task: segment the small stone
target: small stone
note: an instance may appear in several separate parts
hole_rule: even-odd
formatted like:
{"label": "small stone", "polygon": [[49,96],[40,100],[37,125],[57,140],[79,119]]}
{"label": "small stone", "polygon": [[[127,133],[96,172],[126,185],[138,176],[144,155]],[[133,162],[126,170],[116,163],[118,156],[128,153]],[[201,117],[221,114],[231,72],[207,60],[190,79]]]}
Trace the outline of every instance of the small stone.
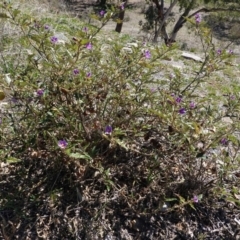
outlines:
{"label": "small stone", "polygon": [[203,62],[202,58],[192,53],[187,52],[183,52],[181,56],[188,59],[192,59],[198,62]]}

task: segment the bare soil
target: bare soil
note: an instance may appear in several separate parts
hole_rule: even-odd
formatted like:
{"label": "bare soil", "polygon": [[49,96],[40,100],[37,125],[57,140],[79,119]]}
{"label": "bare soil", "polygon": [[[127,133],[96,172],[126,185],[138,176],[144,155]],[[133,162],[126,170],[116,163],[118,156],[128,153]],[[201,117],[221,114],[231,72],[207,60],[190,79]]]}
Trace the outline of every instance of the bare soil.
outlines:
{"label": "bare soil", "polygon": [[[239,36],[240,28],[240,22],[236,20],[230,22],[218,21],[214,20],[206,13],[202,15],[203,19],[207,22],[207,24],[212,30],[212,40],[214,44],[220,48],[223,48],[227,46],[231,43],[231,48],[236,55],[240,56],[240,34]],[[121,34],[127,34],[136,38],[143,41],[150,40],[153,35],[149,32],[143,31],[138,23],[145,22],[144,14],[148,6],[145,1],[139,0],[129,0],[129,7],[126,11],[125,18]],[[182,49],[201,53],[202,51],[202,46],[201,39],[195,35],[194,31],[187,24],[182,27],[177,36],[177,41]],[[87,15],[83,14],[84,11],[88,13],[93,9],[92,5],[95,1],[68,0],[67,2],[71,2],[68,5],[70,10],[82,18],[87,18]],[[177,21],[181,14],[179,11],[179,6],[174,6],[172,13],[173,13],[172,20],[169,24],[167,28],[169,34],[171,31],[176,21]],[[116,24],[114,21],[110,21],[103,29],[107,31],[114,31]],[[164,43],[160,36],[159,40],[159,44]],[[169,7],[169,3],[166,3],[165,8]],[[99,8],[96,6],[95,10]]]}

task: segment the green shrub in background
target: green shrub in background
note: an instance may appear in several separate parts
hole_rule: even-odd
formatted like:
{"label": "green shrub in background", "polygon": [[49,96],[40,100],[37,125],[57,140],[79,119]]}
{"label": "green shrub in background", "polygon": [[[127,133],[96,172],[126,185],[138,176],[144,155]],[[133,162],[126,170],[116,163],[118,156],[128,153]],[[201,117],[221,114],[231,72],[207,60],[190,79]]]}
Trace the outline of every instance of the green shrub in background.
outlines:
{"label": "green shrub in background", "polygon": [[[237,201],[225,188],[225,180],[234,178],[233,174],[239,163],[239,138],[237,134],[239,113],[239,92],[233,80],[220,89],[211,87],[212,76],[217,71],[229,66],[232,52],[227,49],[217,50],[211,41],[210,31],[196,18],[196,22],[191,21],[203,42],[204,58],[202,62],[187,66],[185,70],[180,70],[164,63],[170,59],[179,55],[176,44],[169,47],[152,45],[135,41],[130,43],[123,37],[109,33],[105,36],[98,32],[101,28],[85,25],[74,20],[62,20],[57,24],[48,19],[36,19],[32,16],[20,11],[5,3],[0,5],[1,11],[1,24],[8,24],[15,27],[15,35],[3,34],[1,38],[2,49],[0,66],[1,72],[1,96],[9,101],[1,109],[1,154],[3,161],[12,162],[23,161],[28,157],[42,162],[47,158],[55,164],[76,165],[74,174],[79,181],[86,177],[86,173],[90,168],[94,170],[93,178],[101,179],[100,184],[111,194],[126,184],[125,201],[133,203],[137,194],[146,188],[150,189],[160,185],[160,190],[152,193],[158,200],[158,206],[154,209],[144,210],[152,212],[161,210],[165,201],[173,201],[169,211],[187,204],[193,205],[203,196],[203,202],[207,192],[228,196]],[[93,16],[104,25],[111,18],[112,10]],[[9,52],[12,42],[16,45],[13,52]],[[135,209],[143,211],[140,203]]]}

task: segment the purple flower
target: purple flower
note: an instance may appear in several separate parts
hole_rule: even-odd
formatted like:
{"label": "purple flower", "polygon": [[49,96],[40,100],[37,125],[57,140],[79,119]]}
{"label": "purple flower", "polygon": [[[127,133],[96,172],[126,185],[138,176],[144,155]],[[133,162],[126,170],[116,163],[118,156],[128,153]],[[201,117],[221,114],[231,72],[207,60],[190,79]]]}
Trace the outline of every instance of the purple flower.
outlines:
{"label": "purple flower", "polygon": [[200,24],[201,20],[202,19],[197,18],[199,19],[196,19],[196,23],[199,24]]}
{"label": "purple flower", "polygon": [[228,144],[228,140],[226,138],[222,138],[220,141],[221,144],[225,146]]}
{"label": "purple flower", "polygon": [[144,55],[146,59],[150,59],[151,58],[151,54],[149,50],[146,50],[144,53]]}
{"label": "purple flower", "polygon": [[88,30],[87,26],[86,28],[85,26],[83,29],[84,32],[87,32]]}
{"label": "purple flower", "polygon": [[58,42],[58,38],[54,36],[52,36],[51,39],[50,39],[53,44],[56,44]]}
{"label": "purple flower", "polygon": [[93,49],[92,48],[92,44],[90,42],[86,44],[86,48],[89,50]]}
{"label": "purple flower", "polygon": [[156,92],[158,90],[156,88],[152,88],[150,89],[152,93]]}
{"label": "purple flower", "polygon": [[40,24],[36,22],[34,24],[34,28],[40,29],[38,28],[40,28]]}
{"label": "purple flower", "polygon": [[46,30],[50,30],[50,26],[48,25],[44,25],[44,29]]}
{"label": "purple flower", "polygon": [[180,97],[178,97],[175,99],[176,103],[181,103],[182,102],[182,98]]}
{"label": "purple flower", "polygon": [[13,97],[9,100],[13,103],[17,103],[18,101],[18,99],[14,97]]}
{"label": "purple flower", "polygon": [[179,115],[180,114],[182,115],[186,113],[186,109],[185,108],[181,108],[179,111]]}
{"label": "purple flower", "polygon": [[58,145],[61,149],[65,149],[66,148],[68,144],[66,140],[60,140],[58,141]]}
{"label": "purple flower", "polygon": [[86,77],[89,77],[87,78],[91,77],[91,73],[89,71],[86,75]]}
{"label": "purple flower", "polygon": [[125,3],[124,2],[120,5],[120,9],[123,10],[124,10],[125,6]]}
{"label": "purple flower", "polygon": [[218,56],[219,55],[222,53],[221,49],[218,49],[217,52]]}
{"label": "purple flower", "polygon": [[197,195],[194,195],[193,199],[192,199],[194,203],[198,203],[199,200]]}
{"label": "purple flower", "polygon": [[233,101],[235,100],[235,96],[234,95],[230,95],[230,100]]}
{"label": "purple flower", "polygon": [[73,72],[74,75],[78,75],[80,71],[78,69],[74,69]]}
{"label": "purple flower", "polygon": [[198,25],[201,21],[202,19],[202,18],[200,14],[198,12],[195,16],[195,20]]}
{"label": "purple flower", "polygon": [[42,89],[38,89],[36,93],[38,97],[39,97],[43,96],[44,92],[44,90]]}
{"label": "purple flower", "polygon": [[103,10],[102,9],[99,13],[102,18],[105,14],[105,11]]}
{"label": "purple flower", "polygon": [[196,104],[193,102],[190,102],[189,106],[192,110],[193,109],[196,107]]}
{"label": "purple flower", "polygon": [[231,48],[228,52],[229,54],[233,54],[233,50]]}
{"label": "purple flower", "polygon": [[112,127],[108,125],[109,126],[106,126],[104,133],[108,135],[111,135],[112,131]]}
{"label": "purple flower", "polygon": [[169,79],[173,79],[177,76],[174,75],[176,74],[170,73],[169,77],[171,78]]}

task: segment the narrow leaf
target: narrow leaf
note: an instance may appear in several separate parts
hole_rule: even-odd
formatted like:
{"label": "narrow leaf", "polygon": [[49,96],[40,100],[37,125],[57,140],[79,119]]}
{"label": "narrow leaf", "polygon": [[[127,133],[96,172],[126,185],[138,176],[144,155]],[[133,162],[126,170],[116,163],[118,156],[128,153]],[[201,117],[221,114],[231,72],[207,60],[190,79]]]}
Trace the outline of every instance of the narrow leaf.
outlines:
{"label": "narrow leaf", "polygon": [[192,209],[196,210],[191,201],[189,204]]}
{"label": "narrow leaf", "polygon": [[168,198],[164,200],[168,202],[174,201],[178,200],[176,199],[178,198]]}
{"label": "narrow leaf", "polygon": [[8,157],[6,161],[8,162],[6,163],[16,163],[21,162],[21,160],[14,157]]}
{"label": "narrow leaf", "polygon": [[68,155],[72,158],[77,159],[87,159],[87,160],[91,159],[90,156],[78,153],[71,153]]}

